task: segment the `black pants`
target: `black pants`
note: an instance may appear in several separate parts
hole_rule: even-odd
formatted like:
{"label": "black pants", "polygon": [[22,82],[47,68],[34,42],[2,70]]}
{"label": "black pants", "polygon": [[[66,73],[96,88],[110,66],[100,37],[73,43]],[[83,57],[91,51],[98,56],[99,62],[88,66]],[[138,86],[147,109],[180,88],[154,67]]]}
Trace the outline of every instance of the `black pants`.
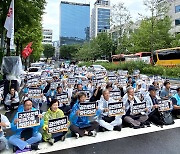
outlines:
{"label": "black pants", "polygon": [[86,131],[90,131],[97,130],[99,126],[99,125],[95,120],[94,122],[90,122],[90,126],[85,128],[80,128],[75,125],[71,125],[70,128],[70,129],[73,133],[77,133],[81,136],[79,137],[83,137],[85,132]]}
{"label": "black pants", "polygon": [[180,115],[180,109],[174,110],[173,108],[172,113],[172,115],[176,117],[176,116]]}
{"label": "black pants", "polygon": [[155,109],[154,111],[149,114],[149,121],[157,125],[163,125],[163,118],[162,120],[161,115],[159,111],[157,110],[159,109]]}
{"label": "black pants", "polygon": [[61,109],[67,117],[70,113],[71,107],[67,105],[64,105],[61,107],[58,108]]}
{"label": "black pants", "polygon": [[54,142],[56,142],[60,140],[61,140],[62,136],[66,135],[67,131],[65,131],[61,133],[52,134],[52,138],[54,138]]}
{"label": "black pants", "polygon": [[4,106],[6,110],[11,109],[9,110],[14,110],[14,106],[15,107],[19,105],[19,101],[18,103],[13,103],[10,105],[8,105],[4,104]]}

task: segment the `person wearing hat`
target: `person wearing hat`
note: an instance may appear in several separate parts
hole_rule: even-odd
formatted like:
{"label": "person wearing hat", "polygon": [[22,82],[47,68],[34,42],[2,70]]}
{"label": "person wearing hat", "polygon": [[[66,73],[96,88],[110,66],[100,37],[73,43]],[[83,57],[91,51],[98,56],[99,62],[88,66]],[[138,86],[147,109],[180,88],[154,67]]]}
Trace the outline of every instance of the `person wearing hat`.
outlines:
{"label": "person wearing hat", "polygon": [[164,83],[164,87],[160,93],[160,97],[164,100],[167,100],[171,98],[172,96],[170,89],[170,85],[171,86],[169,81],[167,79]]}
{"label": "person wearing hat", "polygon": [[160,112],[158,110],[159,106],[158,104],[158,100],[160,100],[160,98],[156,93],[156,88],[152,85],[151,84],[148,91],[150,92],[145,96],[144,101],[146,102],[148,110],[148,113],[149,119],[147,120],[153,123],[162,127],[163,126],[163,122],[161,118]]}
{"label": "person wearing hat", "polygon": [[4,134],[3,130],[6,129],[10,128],[10,126],[11,126],[9,121],[7,117],[4,115],[0,114],[0,151],[1,151],[5,149],[9,149],[8,142],[4,135]]}
{"label": "person wearing hat", "polygon": [[180,87],[177,88],[177,92],[172,98],[173,108],[172,113],[176,118],[180,118]]}

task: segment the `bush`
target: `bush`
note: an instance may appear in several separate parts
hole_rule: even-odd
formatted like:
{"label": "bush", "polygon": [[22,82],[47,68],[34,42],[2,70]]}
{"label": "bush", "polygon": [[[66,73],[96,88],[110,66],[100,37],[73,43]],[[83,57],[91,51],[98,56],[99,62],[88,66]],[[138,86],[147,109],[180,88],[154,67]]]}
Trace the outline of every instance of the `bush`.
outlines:
{"label": "bush", "polygon": [[90,62],[84,62],[78,65],[81,67],[81,66],[85,66],[89,67],[90,65],[97,64],[101,65],[106,68],[106,69],[111,71],[124,70],[128,70],[129,74],[132,74],[134,70],[135,70],[139,69],[142,74],[151,75],[159,75],[165,77],[180,78],[180,68],[179,66],[170,68],[170,67],[157,66],[153,66],[149,64],[147,64],[141,61],[135,61],[137,62],[132,61],[130,62],[124,62],[117,64],[112,63],[94,62],[96,63]]}

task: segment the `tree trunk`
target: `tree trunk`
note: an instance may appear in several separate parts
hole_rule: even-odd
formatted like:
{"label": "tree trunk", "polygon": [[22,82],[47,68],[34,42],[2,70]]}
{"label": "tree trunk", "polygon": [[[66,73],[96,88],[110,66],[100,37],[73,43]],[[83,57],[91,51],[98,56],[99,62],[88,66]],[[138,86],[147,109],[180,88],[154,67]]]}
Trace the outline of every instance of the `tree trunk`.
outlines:
{"label": "tree trunk", "polygon": [[19,40],[17,40],[16,45],[16,56],[18,56],[19,50]]}
{"label": "tree trunk", "polygon": [[10,56],[10,38],[7,38],[7,51],[6,56]]}

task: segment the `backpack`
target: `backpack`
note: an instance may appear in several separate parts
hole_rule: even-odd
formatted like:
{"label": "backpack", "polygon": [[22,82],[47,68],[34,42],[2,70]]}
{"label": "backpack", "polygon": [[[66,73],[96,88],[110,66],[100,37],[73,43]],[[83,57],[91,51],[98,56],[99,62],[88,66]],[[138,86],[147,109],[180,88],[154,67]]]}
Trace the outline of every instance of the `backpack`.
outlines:
{"label": "backpack", "polygon": [[175,123],[172,116],[171,112],[167,111],[166,112],[162,112],[161,115],[161,117],[163,121],[164,125],[170,125]]}

